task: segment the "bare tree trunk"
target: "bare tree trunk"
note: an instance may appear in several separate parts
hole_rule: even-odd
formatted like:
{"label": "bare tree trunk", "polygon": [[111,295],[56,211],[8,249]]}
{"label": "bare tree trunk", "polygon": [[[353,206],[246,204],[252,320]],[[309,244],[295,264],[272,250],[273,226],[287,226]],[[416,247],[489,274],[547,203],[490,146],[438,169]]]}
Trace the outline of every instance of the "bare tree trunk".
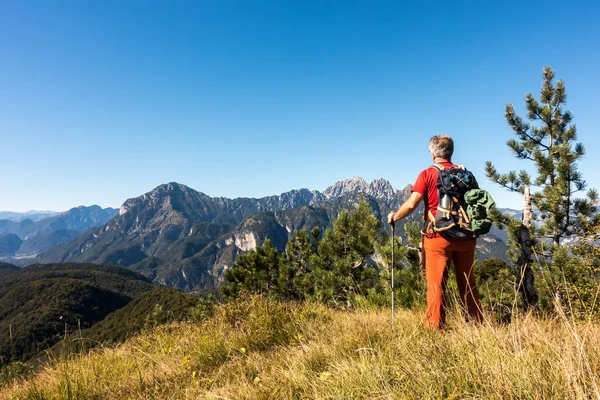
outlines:
{"label": "bare tree trunk", "polygon": [[521,247],[521,254],[517,263],[519,270],[520,281],[519,282],[519,291],[521,292],[523,304],[527,310],[537,306],[538,298],[534,285],[534,277],[533,272],[530,266],[532,251],[532,245],[530,237],[530,230],[532,215],[531,195],[529,186],[525,186],[523,197],[524,204],[522,222],[520,230],[520,234],[518,240]]}

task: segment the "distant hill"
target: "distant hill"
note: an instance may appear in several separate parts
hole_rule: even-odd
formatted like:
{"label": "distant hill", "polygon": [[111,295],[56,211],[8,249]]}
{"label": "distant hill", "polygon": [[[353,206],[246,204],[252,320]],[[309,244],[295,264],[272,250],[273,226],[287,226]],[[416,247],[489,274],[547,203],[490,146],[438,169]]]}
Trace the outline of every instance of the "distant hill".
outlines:
{"label": "distant hill", "polygon": [[6,263],[0,262],[0,280],[3,280],[5,276],[16,272],[20,270],[20,268],[14,265]]}
{"label": "distant hill", "polygon": [[0,220],[4,219],[14,221],[21,221],[27,219],[29,219],[33,221],[37,221],[43,219],[52,217],[62,213],[54,211],[41,211],[33,210],[26,212],[22,212],[0,211]]}
{"label": "distant hill", "polygon": [[112,208],[103,209],[96,205],[88,207],[77,207],[63,213],[37,220],[26,218],[16,220],[0,219],[0,256],[3,260],[21,263],[40,253],[57,245],[71,241],[90,228],[102,225],[119,212]]}
{"label": "distant hill", "polygon": [[[367,201],[384,228],[387,212],[398,207],[410,196],[410,185],[403,190],[394,189],[389,182],[379,179],[369,183],[361,178],[355,177],[334,184],[323,192],[302,189],[260,199],[246,198],[214,198],[178,183],[161,185],[146,194],[126,201],[121,207],[118,215],[100,227],[91,229],[70,242],[51,248],[36,258],[36,262],[90,262],[125,266],[143,274],[155,282],[182,290],[193,290],[201,288],[213,288],[221,284],[224,270],[232,265],[237,255],[263,243],[268,237],[280,251],[296,230],[318,226],[324,231],[343,209],[354,209],[361,200]],[[501,253],[504,243],[496,239],[481,243],[480,258]],[[422,218],[422,211],[416,211],[409,220]],[[398,227],[399,234],[403,234],[403,227]]]}
{"label": "distant hill", "polygon": [[0,234],[0,257],[6,256],[9,257],[15,254],[15,253],[21,246],[23,242],[17,235],[10,233],[6,234]]}
{"label": "distant hill", "polygon": [[28,359],[49,348],[73,330],[90,328],[111,313],[127,305],[131,300],[154,287],[150,281],[135,272],[118,267],[87,264],[67,264],[34,265],[20,269],[6,264],[0,264],[0,334],[0,366],[11,361]]}
{"label": "distant hill", "polygon": [[0,270],[5,270],[3,269],[10,270],[20,270],[20,268],[14,265],[8,263],[0,262]]}

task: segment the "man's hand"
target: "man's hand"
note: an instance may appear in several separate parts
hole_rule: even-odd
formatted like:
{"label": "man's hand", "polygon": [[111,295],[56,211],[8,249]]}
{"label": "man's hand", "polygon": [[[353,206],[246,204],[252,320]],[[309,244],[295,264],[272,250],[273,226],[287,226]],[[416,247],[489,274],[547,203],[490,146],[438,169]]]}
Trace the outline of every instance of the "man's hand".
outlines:
{"label": "man's hand", "polygon": [[[415,211],[419,204],[423,199],[423,195],[417,192],[413,192],[407,201],[402,204],[398,210],[393,214],[397,215],[395,219],[396,221],[404,219]],[[389,222],[391,225],[390,218],[391,213],[388,217],[388,224]]]}
{"label": "man's hand", "polygon": [[395,212],[392,212],[388,214],[388,224],[393,225],[394,225],[395,222],[394,219]]}

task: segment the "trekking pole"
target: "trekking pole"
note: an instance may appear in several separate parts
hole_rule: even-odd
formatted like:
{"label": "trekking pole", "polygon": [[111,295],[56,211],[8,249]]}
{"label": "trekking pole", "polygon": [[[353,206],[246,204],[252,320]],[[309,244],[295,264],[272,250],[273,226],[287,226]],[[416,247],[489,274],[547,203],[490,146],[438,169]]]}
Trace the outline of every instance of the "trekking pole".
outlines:
{"label": "trekking pole", "polygon": [[392,259],[391,273],[391,277],[392,301],[391,321],[392,325],[392,331],[394,328],[394,275],[394,240],[395,234],[394,229],[395,227],[393,223],[391,226],[392,231],[392,235],[391,239],[392,241],[391,245],[392,253],[391,259]]}

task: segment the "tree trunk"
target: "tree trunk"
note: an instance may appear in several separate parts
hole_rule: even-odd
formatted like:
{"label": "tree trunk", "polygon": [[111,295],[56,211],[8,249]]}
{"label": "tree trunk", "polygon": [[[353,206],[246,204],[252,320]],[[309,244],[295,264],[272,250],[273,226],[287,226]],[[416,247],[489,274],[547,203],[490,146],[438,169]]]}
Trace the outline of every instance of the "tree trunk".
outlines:
{"label": "tree trunk", "polygon": [[560,235],[557,233],[556,232],[553,236],[553,245],[554,247],[558,247],[560,244]]}
{"label": "tree trunk", "polygon": [[524,204],[522,222],[518,240],[521,247],[521,254],[518,260],[517,264],[519,268],[519,290],[522,296],[522,301],[526,309],[530,309],[537,306],[538,298],[534,285],[534,277],[533,272],[530,266],[532,251],[532,245],[530,237],[530,230],[532,215],[532,210],[530,190],[529,186],[525,186],[523,197]]}

